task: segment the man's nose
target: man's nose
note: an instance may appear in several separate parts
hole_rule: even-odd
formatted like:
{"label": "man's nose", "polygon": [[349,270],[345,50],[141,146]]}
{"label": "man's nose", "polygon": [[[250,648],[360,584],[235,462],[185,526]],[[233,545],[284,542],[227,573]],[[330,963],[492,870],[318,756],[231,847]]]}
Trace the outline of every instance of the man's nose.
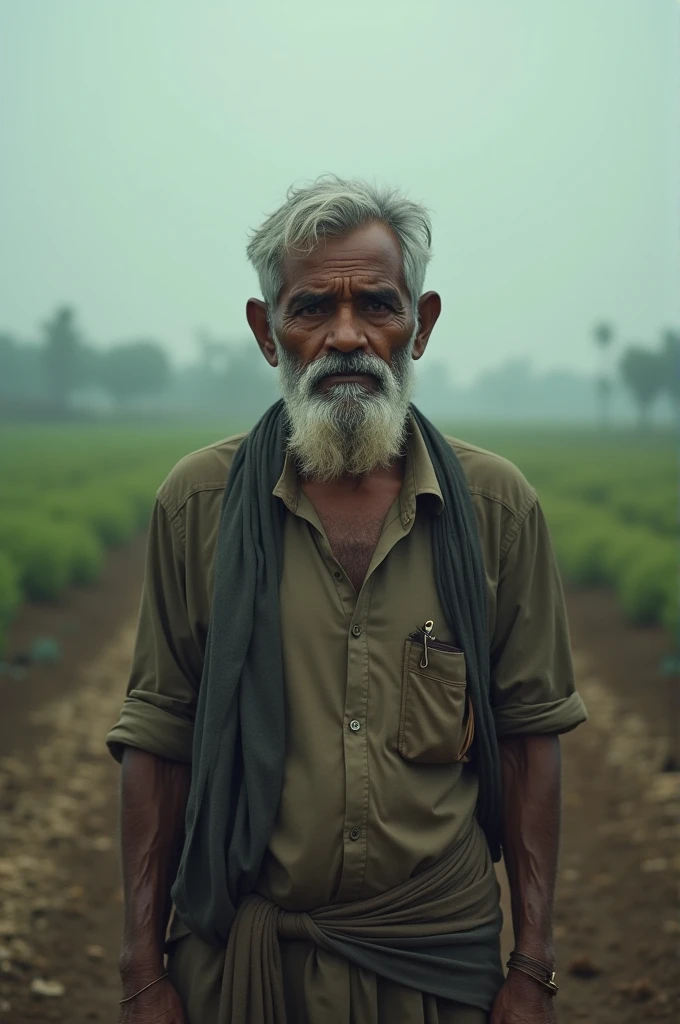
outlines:
{"label": "man's nose", "polygon": [[361,323],[355,316],[353,310],[340,308],[333,319],[326,340],[326,348],[344,352],[351,352],[358,349],[365,350],[368,346],[368,341],[363,330]]}

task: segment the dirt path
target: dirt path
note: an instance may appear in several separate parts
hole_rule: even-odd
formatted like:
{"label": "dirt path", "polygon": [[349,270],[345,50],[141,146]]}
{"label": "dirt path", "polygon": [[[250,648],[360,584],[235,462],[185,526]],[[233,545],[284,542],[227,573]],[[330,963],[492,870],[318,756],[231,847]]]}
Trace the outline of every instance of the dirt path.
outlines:
{"label": "dirt path", "polygon": [[[135,627],[131,620],[85,669],[82,685],[75,685],[71,694],[54,700],[31,717],[37,727],[49,727],[49,737],[39,746],[35,760],[9,756],[0,760],[0,790],[3,805],[2,856],[0,863],[0,891],[4,897],[0,925],[0,959],[7,972],[0,976],[0,1021],[13,1024],[26,1020],[114,1021],[117,996],[116,964],[121,911],[120,890],[114,845],[116,773],[102,749],[104,736],[119,710],[121,682],[127,670]],[[36,979],[56,984],[57,994],[50,998],[33,997],[30,990]]]}
{"label": "dirt path", "polygon": [[[107,582],[77,607],[81,637],[64,633],[64,654],[57,666],[33,666],[21,682],[0,678],[0,698],[11,697],[0,735],[3,757],[0,762],[0,1024],[21,1024],[26,1021],[115,1022],[117,987],[116,966],[121,905],[115,844],[117,769],[103,750],[103,736],[118,712],[132,644],[140,570],[138,550],[120,554]],[[643,1020],[678,1020],[680,1005],[678,886],[680,878],[680,779],[657,772],[665,751],[666,706],[655,672],[665,640],[658,632],[623,630],[608,595],[571,596],[571,616],[580,687],[591,712],[591,724],[565,738],[565,819],[563,853],[556,920],[561,973],[559,1024],[637,1024]],[[34,630],[47,630],[37,610],[32,625],[24,621],[17,633],[25,645]],[[37,978],[53,986],[54,996],[30,994]],[[59,628],[59,614],[52,611],[51,629]]]}
{"label": "dirt path", "polygon": [[[112,558],[98,587],[70,591],[58,605],[25,607],[12,630],[9,652],[19,663],[37,636],[58,643],[62,655],[55,664],[33,664],[12,676],[0,675],[0,877],[0,1024],[17,1024],[24,1021],[114,1021],[118,993],[116,973],[121,906],[115,842],[116,767],[103,750],[103,737],[117,714],[128,669],[142,578],[144,540],[140,538]],[[29,992],[37,978],[63,986],[64,996],[40,997]]]}

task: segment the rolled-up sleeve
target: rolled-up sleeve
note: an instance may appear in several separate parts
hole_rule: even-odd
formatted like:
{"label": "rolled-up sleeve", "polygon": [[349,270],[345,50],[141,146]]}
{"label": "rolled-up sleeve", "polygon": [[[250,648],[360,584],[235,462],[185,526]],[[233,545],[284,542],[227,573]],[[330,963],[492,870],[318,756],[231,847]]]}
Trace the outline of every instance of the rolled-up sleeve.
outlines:
{"label": "rolled-up sleeve", "polygon": [[109,732],[106,741],[113,758],[121,760],[125,746],[133,746],[168,759],[186,762],[191,761],[193,729],[203,656],[192,629],[187,608],[183,535],[158,499],[152,514],[148,538],[144,586],[130,678],[119,720]]}
{"label": "rolled-up sleeve", "polygon": [[587,714],[583,701],[576,690],[563,592],[546,522],[539,503],[535,502],[517,528],[502,562],[496,597],[496,618],[491,655],[492,701],[497,735],[507,735],[567,732],[586,720]]}

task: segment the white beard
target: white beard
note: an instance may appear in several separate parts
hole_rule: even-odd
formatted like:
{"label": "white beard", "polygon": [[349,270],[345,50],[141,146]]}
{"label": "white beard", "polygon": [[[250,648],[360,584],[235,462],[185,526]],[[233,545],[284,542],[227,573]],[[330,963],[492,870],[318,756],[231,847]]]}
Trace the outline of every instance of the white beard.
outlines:
{"label": "white beard", "polygon": [[[335,352],[313,362],[301,369],[297,359],[284,349],[272,331],[279,358],[279,382],[287,410],[289,425],[288,451],[294,456],[302,475],[320,481],[330,481],[344,475],[365,475],[378,468],[386,468],[403,453],[407,436],[408,411],[415,386],[415,369],[412,352],[418,330],[417,325],[407,346],[394,355],[391,367],[379,357],[358,352],[345,355]],[[318,383],[329,373],[368,373],[377,380],[376,391],[370,391],[357,383],[341,383],[324,392],[318,391]]]}

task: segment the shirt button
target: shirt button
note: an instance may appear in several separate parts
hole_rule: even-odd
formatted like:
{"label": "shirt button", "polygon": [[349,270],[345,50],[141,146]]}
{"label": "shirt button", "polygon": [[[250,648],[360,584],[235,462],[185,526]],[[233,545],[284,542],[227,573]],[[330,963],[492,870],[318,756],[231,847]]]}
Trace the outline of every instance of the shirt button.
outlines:
{"label": "shirt button", "polygon": [[343,574],[340,570],[335,570],[333,574],[335,579],[339,580],[343,578]]}
{"label": "shirt button", "polygon": [[357,624],[355,624],[352,628],[352,633],[355,637],[359,637],[362,633],[362,629],[361,625]]}
{"label": "shirt button", "polygon": [[350,840],[355,841],[360,838],[360,830],[356,828],[352,828],[349,832],[349,836]]}
{"label": "shirt button", "polygon": [[352,720],[349,724],[350,729],[355,732],[357,732],[360,730],[361,726],[360,722],[357,720]]}

